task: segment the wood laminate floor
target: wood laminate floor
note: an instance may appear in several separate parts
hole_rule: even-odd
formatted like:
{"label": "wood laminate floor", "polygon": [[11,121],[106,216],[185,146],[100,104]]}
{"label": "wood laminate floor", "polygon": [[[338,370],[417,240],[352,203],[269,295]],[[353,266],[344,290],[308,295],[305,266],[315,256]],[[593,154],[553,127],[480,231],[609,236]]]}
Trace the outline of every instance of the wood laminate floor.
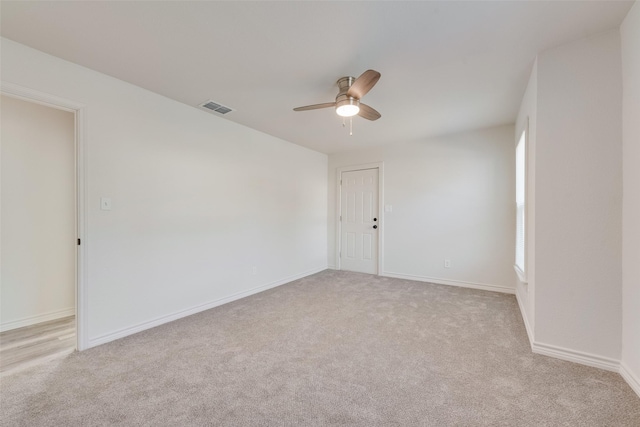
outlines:
{"label": "wood laminate floor", "polygon": [[76,346],[76,334],[75,315],[63,318],[0,333],[0,375],[5,375],[11,372],[68,355],[74,351]]}

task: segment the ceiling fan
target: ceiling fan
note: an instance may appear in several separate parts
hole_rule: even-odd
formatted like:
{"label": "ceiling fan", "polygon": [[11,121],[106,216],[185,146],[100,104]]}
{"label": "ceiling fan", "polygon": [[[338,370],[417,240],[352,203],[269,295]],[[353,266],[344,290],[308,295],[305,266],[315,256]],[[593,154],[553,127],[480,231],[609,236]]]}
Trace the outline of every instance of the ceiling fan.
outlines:
{"label": "ceiling fan", "polygon": [[372,121],[379,119],[381,115],[378,111],[367,105],[360,102],[361,98],[372,89],[379,79],[381,74],[374,70],[367,70],[357,78],[349,76],[340,78],[337,82],[339,88],[339,92],[335,99],[335,102],[317,104],[294,108],[294,111],[303,111],[334,107],[338,115],[342,117],[352,117],[356,115]]}

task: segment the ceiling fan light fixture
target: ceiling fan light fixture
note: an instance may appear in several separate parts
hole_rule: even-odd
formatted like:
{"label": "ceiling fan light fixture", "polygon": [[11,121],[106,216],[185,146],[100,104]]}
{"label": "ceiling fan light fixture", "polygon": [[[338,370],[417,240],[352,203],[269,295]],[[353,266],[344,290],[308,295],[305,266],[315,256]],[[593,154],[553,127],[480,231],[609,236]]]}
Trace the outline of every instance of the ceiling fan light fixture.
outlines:
{"label": "ceiling fan light fixture", "polygon": [[346,117],[350,117],[354,116],[358,114],[360,109],[357,105],[351,105],[347,104],[336,108],[336,112],[339,116]]}
{"label": "ceiling fan light fixture", "polygon": [[336,112],[339,116],[344,117],[350,117],[354,116],[358,114],[360,110],[359,104],[359,100],[355,98],[344,95],[337,97],[339,98],[336,102]]}
{"label": "ceiling fan light fixture", "polygon": [[367,120],[374,121],[381,117],[380,113],[368,105],[360,102],[363,96],[370,91],[380,78],[380,73],[370,69],[361,74],[357,79],[350,76],[340,78],[337,82],[339,92],[334,102],[329,102],[318,104],[308,105],[294,108],[293,111],[306,111],[334,107],[338,116],[346,118],[350,118],[357,115]]}

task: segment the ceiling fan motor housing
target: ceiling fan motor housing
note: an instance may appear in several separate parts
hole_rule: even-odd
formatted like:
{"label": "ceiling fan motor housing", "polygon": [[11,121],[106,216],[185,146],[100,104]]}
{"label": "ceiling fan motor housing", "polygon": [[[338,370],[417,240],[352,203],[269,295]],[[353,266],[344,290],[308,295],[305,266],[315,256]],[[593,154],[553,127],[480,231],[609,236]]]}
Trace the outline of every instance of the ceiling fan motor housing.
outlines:
{"label": "ceiling fan motor housing", "polygon": [[350,105],[359,106],[360,102],[357,98],[351,97],[345,94],[341,94],[336,97],[336,108],[338,108],[345,105]]}
{"label": "ceiling fan motor housing", "polygon": [[354,82],[356,80],[354,77],[348,76],[347,77],[343,77],[338,80],[337,82],[339,89],[339,95],[345,94]]}
{"label": "ceiling fan motor housing", "polygon": [[355,78],[350,76],[340,78],[337,82],[339,89],[339,93],[336,97],[336,101],[335,106],[337,111],[341,107],[348,105],[359,107],[360,100],[354,97],[347,95],[347,92],[355,80]]}

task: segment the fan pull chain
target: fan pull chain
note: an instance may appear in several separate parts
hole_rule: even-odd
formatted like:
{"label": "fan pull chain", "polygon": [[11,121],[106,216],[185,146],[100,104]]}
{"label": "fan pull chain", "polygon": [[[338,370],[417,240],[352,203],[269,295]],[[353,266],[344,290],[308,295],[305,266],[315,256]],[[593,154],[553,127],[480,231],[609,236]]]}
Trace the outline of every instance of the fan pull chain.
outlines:
{"label": "fan pull chain", "polygon": [[[353,134],[353,122],[352,117],[349,117],[350,130],[349,131],[350,136],[354,135]],[[343,121],[342,126],[345,127],[346,127],[346,117],[343,117]]]}

